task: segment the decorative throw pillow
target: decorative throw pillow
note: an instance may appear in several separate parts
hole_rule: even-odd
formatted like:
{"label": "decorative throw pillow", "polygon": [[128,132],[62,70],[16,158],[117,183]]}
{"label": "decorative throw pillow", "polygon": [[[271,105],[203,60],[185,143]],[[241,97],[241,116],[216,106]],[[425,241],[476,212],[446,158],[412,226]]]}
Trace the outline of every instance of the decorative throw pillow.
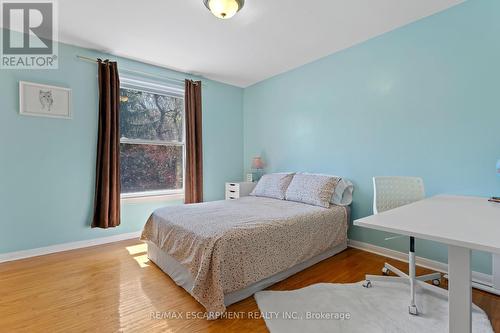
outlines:
{"label": "decorative throw pillow", "polygon": [[296,174],[293,179],[288,188],[285,196],[286,200],[300,202],[327,208],[330,206],[330,201],[334,193],[336,185],[340,181],[340,177],[307,174]]}
{"label": "decorative throw pillow", "polygon": [[285,198],[285,194],[289,185],[293,178],[294,174],[292,173],[275,173],[263,175],[252,192],[249,194],[252,196],[256,196],[274,198],[282,200]]}
{"label": "decorative throw pillow", "polygon": [[334,193],[330,201],[330,203],[340,206],[348,206],[352,204],[353,198],[353,194],[354,186],[352,182],[344,178],[329,174],[325,174],[309,173],[304,172],[300,174],[316,175],[332,177],[340,179],[335,187]]}

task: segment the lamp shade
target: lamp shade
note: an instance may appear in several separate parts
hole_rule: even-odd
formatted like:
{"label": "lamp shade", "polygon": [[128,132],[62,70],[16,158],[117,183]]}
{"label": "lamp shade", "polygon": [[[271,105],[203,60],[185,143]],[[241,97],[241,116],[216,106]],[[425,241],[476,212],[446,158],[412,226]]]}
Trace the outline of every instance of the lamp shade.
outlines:
{"label": "lamp shade", "polygon": [[254,157],[252,160],[252,169],[263,169],[264,167],[264,163],[261,157]]}
{"label": "lamp shade", "polygon": [[500,158],[497,162],[496,167],[496,172],[500,177]]}
{"label": "lamp shade", "polygon": [[205,5],[212,13],[215,17],[222,19],[228,19],[234,16],[244,5],[244,0],[204,0]]}

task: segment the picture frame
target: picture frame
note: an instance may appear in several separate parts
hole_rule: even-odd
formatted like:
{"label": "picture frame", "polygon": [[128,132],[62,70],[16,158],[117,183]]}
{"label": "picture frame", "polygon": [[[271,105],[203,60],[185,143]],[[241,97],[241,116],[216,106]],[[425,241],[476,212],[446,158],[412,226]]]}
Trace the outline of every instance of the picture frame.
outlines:
{"label": "picture frame", "polygon": [[69,88],[55,86],[24,81],[19,81],[19,111],[20,115],[31,116],[55,118],[72,119],[71,100],[71,89]]}

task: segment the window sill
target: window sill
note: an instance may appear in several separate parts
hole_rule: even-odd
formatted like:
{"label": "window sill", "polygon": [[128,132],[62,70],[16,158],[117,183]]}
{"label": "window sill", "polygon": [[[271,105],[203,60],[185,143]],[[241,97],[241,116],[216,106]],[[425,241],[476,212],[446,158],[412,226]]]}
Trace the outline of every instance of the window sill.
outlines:
{"label": "window sill", "polygon": [[142,196],[122,196],[121,198],[121,202],[124,203],[142,203],[151,202],[180,201],[184,202],[184,193],[177,193],[173,194],[150,195]]}

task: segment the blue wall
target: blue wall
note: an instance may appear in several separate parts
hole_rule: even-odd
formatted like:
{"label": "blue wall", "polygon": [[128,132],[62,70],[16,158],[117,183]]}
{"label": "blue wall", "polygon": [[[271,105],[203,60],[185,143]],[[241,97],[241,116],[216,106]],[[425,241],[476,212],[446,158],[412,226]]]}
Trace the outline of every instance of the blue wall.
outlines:
{"label": "blue wall", "polygon": [[[451,193],[489,196],[500,193],[500,179],[495,177],[495,162],[500,154],[500,2],[492,0],[471,0],[451,9],[250,87],[244,90],[205,79],[204,96],[204,169],[206,201],[223,198],[225,181],[240,179],[252,156],[261,154],[268,164],[268,171],[299,170],[339,174],[349,178],[355,183],[354,218],[370,215],[372,198],[371,177],[375,175],[421,175],[425,180],[428,194]],[[106,236],[140,230],[147,216],[157,207],[178,202],[123,203],[122,225],[116,229],[102,230],[89,228],[92,210],[97,122],[96,65],[76,60],[77,54],[93,57],[117,58],[92,51],[60,44],[60,70],[18,71],[0,70],[0,253]],[[73,120],[26,117],[18,115],[18,83],[24,80],[70,87],[73,91]],[[407,245],[404,239],[384,241],[385,233],[350,227],[350,238],[406,252]],[[430,242],[418,241],[418,255],[446,262],[446,247]],[[157,74],[184,78],[183,74],[120,58],[119,66]],[[473,269],[487,273],[491,272],[490,255],[474,253]]]}
{"label": "blue wall", "polygon": [[[500,2],[491,0],[473,0],[356,46],[247,88],[244,93],[244,161],[247,166],[252,156],[261,154],[268,164],[268,171],[290,170],[331,173],[349,177],[356,185],[353,209],[354,219],[372,214],[372,192],[371,177],[377,175],[418,175],[424,178],[428,195],[443,193],[489,196],[500,193],[500,180],[495,177],[495,163],[500,154]],[[387,234],[351,226],[350,238],[402,251],[407,251],[407,241],[403,239],[384,241]],[[417,243],[418,255],[445,262],[447,258],[446,248],[438,244],[422,241]],[[487,273],[491,273],[490,254],[474,253],[473,269]]]}
{"label": "blue wall", "polygon": [[[118,228],[105,230],[91,229],[89,225],[92,212],[97,129],[97,94],[96,65],[78,60],[75,55],[116,59],[115,57],[71,46],[59,44],[59,70],[0,70],[0,253],[21,250],[68,242],[101,237],[140,230],[148,216],[156,207],[180,202],[123,203],[122,224]],[[212,81],[204,80],[203,94],[204,168],[205,200],[223,199],[225,182],[241,179],[243,166],[242,155],[242,89]],[[73,95],[73,120],[67,120],[20,116],[18,112],[18,84],[20,80],[70,87]],[[119,58],[119,67],[143,71],[157,75],[185,78],[183,74]]]}

